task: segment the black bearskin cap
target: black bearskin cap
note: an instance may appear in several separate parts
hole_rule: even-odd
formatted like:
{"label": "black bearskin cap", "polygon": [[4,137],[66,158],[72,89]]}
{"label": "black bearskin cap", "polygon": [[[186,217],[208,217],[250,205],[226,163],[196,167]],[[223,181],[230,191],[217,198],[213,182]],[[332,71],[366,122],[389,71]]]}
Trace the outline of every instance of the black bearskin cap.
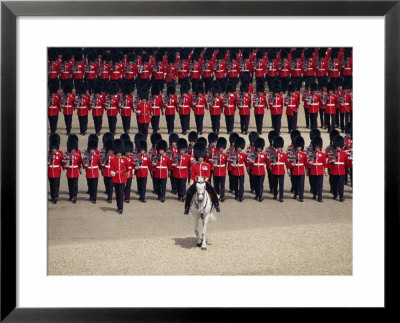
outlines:
{"label": "black bearskin cap", "polygon": [[296,129],[294,131],[293,129],[290,133],[290,137],[293,144],[294,140],[296,137],[301,135],[300,131]]}
{"label": "black bearskin cap", "polygon": [[72,134],[68,136],[67,143],[67,148],[68,152],[72,152],[70,151],[74,149],[77,150],[78,150],[78,139],[76,135]]}
{"label": "black bearskin cap", "polygon": [[283,148],[284,144],[284,139],[280,136],[278,136],[273,139],[273,146],[276,148]]}
{"label": "black bearskin cap", "polygon": [[227,141],[226,138],[222,137],[219,137],[217,141],[216,147],[219,148],[223,148],[225,149],[227,145]]}
{"label": "black bearskin cap", "polygon": [[320,79],[318,85],[318,86],[321,91],[323,87],[327,87],[328,81],[329,80],[325,77],[324,77]]}
{"label": "black bearskin cap", "polygon": [[60,136],[56,133],[54,133],[49,136],[49,140],[50,144],[52,141],[53,143],[57,142],[58,148],[60,144]]}
{"label": "black bearskin cap", "polygon": [[320,48],[318,52],[319,57],[321,58],[325,58],[326,56],[326,48]]}
{"label": "black bearskin cap", "polygon": [[129,135],[125,133],[123,134],[121,134],[120,138],[124,143],[131,140]]}
{"label": "black bearskin cap", "polygon": [[186,139],[184,138],[179,138],[177,142],[177,145],[178,149],[187,149],[188,145],[188,143]]}
{"label": "black bearskin cap", "polygon": [[212,132],[208,134],[208,143],[211,144],[213,142],[217,142],[218,138],[218,135],[216,133]]}
{"label": "black bearskin cap", "polygon": [[231,133],[229,137],[229,140],[230,144],[234,144],[237,138],[239,138],[239,134],[235,133]]}
{"label": "black bearskin cap", "polygon": [[251,132],[250,132],[248,137],[249,139],[250,144],[253,144],[255,141],[259,136],[259,134],[257,132],[253,131]]}
{"label": "black bearskin cap", "polygon": [[189,82],[185,82],[181,84],[180,89],[180,93],[183,94],[188,93],[190,89],[190,84]]}
{"label": "black bearskin cap", "polygon": [[148,99],[149,97],[149,93],[147,88],[142,88],[138,90],[138,94],[140,99],[142,100],[143,99]]}
{"label": "black bearskin cap", "polygon": [[344,56],[345,58],[353,56],[352,55],[352,48],[344,48]]}
{"label": "black bearskin cap", "polygon": [[336,88],[334,83],[333,82],[329,82],[327,86],[327,90],[330,91],[335,91]]}
{"label": "black bearskin cap", "polygon": [[319,130],[317,129],[312,129],[310,132],[310,138],[311,140],[316,137],[320,137],[320,135],[321,135]]}
{"label": "black bearskin cap", "polygon": [[288,93],[294,93],[296,89],[294,85],[293,84],[289,84],[288,89]]}
{"label": "black bearskin cap", "polygon": [[271,91],[274,93],[278,93],[281,92],[281,87],[279,79],[278,81],[273,83],[271,87]]}
{"label": "black bearskin cap", "polygon": [[193,147],[194,156],[196,160],[201,157],[205,159],[207,154],[206,145],[201,142],[197,142]]}
{"label": "black bearskin cap", "polygon": [[155,54],[155,58],[156,62],[161,62],[163,59],[163,54],[160,52],[156,52]]}
{"label": "black bearskin cap", "polygon": [[138,152],[139,150],[139,152],[143,150],[146,151],[147,151],[147,142],[145,140],[141,140],[137,143],[136,148]]}
{"label": "black bearskin cap", "polygon": [[334,138],[339,135],[340,135],[339,131],[335,129],[336,130],[332,130],[329,134],[330,141],[333,142]]}
{"label": "black bearskin cap", "polygon": [[131,83],[130,85],[129,81],[125,81],[123,84],[122,82],[121,91],[123,95],[131,94],[132,90],[131,89]]}
{"label": "black bearskin cap", "polygon": [[343,83],[343,84],[342,88],[345,89],[350,90],[352,89],[352,85],[351,81],[347,80],[346,79]]}
{"label": "black bearskin cap", "polygon": [[197,84],[196,89],[197,93],[202,94],[206,93],[205,92],[204,85],[203,87],[203,83],[200,79]]}
{"label": "black bearskin cap", "polygon": [[263,92],[265,91],[265,87],[263,83],[258,83],[256,87],[256,91],[259,92]]}
{"label": "black bearskin cap", "polygon": [[335,81],[336,87],[341,86],[343,86],[343,78],[341,77],[337,78]]}
{"label": "black bearskin cap", "polygon": [[244,149],[245,147],[245,139],[241,137],[240,137],[235,140],[235,144],[234,144],[236,148],[240,148]]}
{"label": "black bearskin cap", "polygon": [[315,83],[312,83],[310,88],[312,92],[313,91],[317,91],[318,89],[318,84],[314,82]]}
{"label": "black bearskin cap", "polygon": [[270,144],[271,146],[275,137],[279,136],[279,133],[276,131],[275,130],[271,130],[268,134],[268,140]]}
{"label": "black bearskin cap", "polygon": [[168,96],[172,94],[175,94],[176,90],[174,86],[171,85],[167,87],[167,94]]}
{"label": "black bearskin cap", "polygon": [[223,51],[219,50],[216,57],[218,60],[223,60],[225,57],[225,53]]}
{"label": "black bearskin cap", "polygon": [[308,50],[307,48],[304,52],[304,57],[307,59],[312,58],[313,54],[313,50],[308,48]]}
{"label": "black bearskin cap", "polygon": [[197,142],[198,138],[198,134],[194,131],[193,131],[189,133],[188,136],[188,141],[191,142]]}
{"label": "black bearskin cap", "polygon": [[96,142],[96,148],[97,150],[98,142],[99,138],[98,137],[96,134],[90,134],[88,138],[88,141],[92,140]]}
{"label": "black bearskin cap", "polygon": [[98,145],[98,144],[95,140],[89,139],[88,141],[88,145],[87,150],[89,151],[93,149],[96,150]]}
{"label": "black bearskin cap", "polygon": [[157,95],[161,94],[160,93],[160,89],[158,85],[153,85],[153,87],[151,89],[151,94],[152,96]]}
{"label": "black bearskin cap", "polygon": [[305,142],[303,137],[299,135],[300,136],[297,136],[294,140],[294,145],[293,143],[294,148],[300,147],[304,150]]}
{"label": "black bearskin cap", "polygon": [[258,137],[254,142],[254,147],[261,147],[263,149],[265,145],[265,141],[262,137]]}
{"label": "black bearskin cap", "polygon": [[58,79],[56,80],[49,80],[48,85],[49,92],[50,94],[57,93],[59,89],[59,84]]}
{"label": "black bearskin cap", "polygon": [[157,151],[164,150],[165,153],[167,150],[168,145],[166,141],[164,140],[160,140],[159,142],[158,140],[156,147]]}
{"label": "black bearskin cap", "polygon": [[134,137],[134,142],[136,147],[138,145],[139,141],[144,140],[146,139],[143,133],[136,133]]}
{"label": "black bearskin cap", "polygon": [[55,149],[59,150],[57,149],[59,149],[59,144],[60,146],[59,140],[55,137],[54,137],[50,139],[50,145],[49,143],[50,149],[50,150]]}
{"label": "black bearskin cap", "polygon": [[114,138],[114,135],[110,132],[106,132],[103,136],[102,138],[103,146],[107,140],[112,140],[113,142]]}
{"label": "black bearskin cap", "polygon": [[340,136],[336,136],[333,141],[333,146],[336,147],[344,147],[344,139],[343,137],[339,135]]}
{"label": "black bearskin cap", "polygon": [[113,141],[115,140],[111,139],[107,139],[104,143],[104,149],[107,153],[108,151],[113,149]]}
{"label": "black bearskin cap", "polygon": [[352,124],[353,123],[349,122],[345,125],[345,129],[344,129],[346,134],[352,134]]}
{"label": "black bearskin cap", "polygon": [[115,141],[114,139],[113,146],[113,150],[115,154],[119,153],[123,153],[125,152],[124,147],[124,142],[120,139],[116,139]]}
{"label": "black bearskin cap", "polygon": [[108,92],[110,95],[114,95],[118,93],[119,91],[119,86],[118,82],[114,81],[112,81],[109,86]]}
{"label": "black bearskin cap", "polygon": [[316,137],[311,140],[311,145],[314,147],[318,147],[322,148],[323,145],[323,141],[321,137],[319,136]]}
{"label": "black bearskin cap", "polygon": [[66,83],[65,83],[62,89],[64,93],[72,93],[72,85],[68,82]]}
{"label": "black bearskin cap", "polygon": [[125,147],[124,151],[125,153],[128,152],[133,152],[133,145],[132,141],[129,140],[129,141],[124,142],[124,149]]}
{"label": "black bearskin cap", "polygon": [[220,83],[218,80],[214,80],[212,86],[212,91],[215,95],[215,93],[219,93],[221,92],[221,88]]}
{"label": "black bearskin cap", "polygon": [[206,146],[207,146],[207,139],[204,137],[199,137],[197,142],[201,142],[202,143]]}
{"label": "black bearskin cap", "polygon": [[240,92],[248,92],[249,85],[246,83],[242,83],[240,86]]}
{"label": "black bearskin cap", "polygon": [[150,137],[150,141],[153,146],[156,145],[157,142],[162,139],[162,138],[161,134],[157,133],[153,133]]}
{"label": "black bearskin cap", "polygon": [[336,59],[338,57],[339,49],[340,48],[332,48],[331,53],[331,57],[332,59]]}
{"label": "black bearskin cap", "polygon": [[172,142],[173,142],[177,143],[179,139],[179,138],[178,134],[174,133],[171,133],[169,136],[169,143],[171,146]]}
{"label": "black bearskin cap", "polygon": [[235,92],[235,86],[232,82],[228,81],[226,87],[226,92],[231,92],[231,93]]}

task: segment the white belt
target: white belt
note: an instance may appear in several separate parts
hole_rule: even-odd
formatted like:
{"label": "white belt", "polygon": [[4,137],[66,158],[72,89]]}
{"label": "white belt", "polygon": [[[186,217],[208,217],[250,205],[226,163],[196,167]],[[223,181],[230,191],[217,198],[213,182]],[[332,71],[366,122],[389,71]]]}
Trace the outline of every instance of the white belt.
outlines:
{"label": "white belt", "polygon": [[335,104],[326,104],[326,106],[335,106]]}
{"label": "white belt", "polygon": [[88,71],[85,73],[95,73],[95,71]]}
{"label": "white belt", "polygon": [[186,166],[175,166],[175,168],[180,169],[185,169],[188,167]]}
{"label": "white belt", "polygon": [[166,166],[156,166],[156,168],[161,168],[159,169],[165,168],[169,168]]}
{"label": "white belt", "polygon": [[102,108],[102,106],[95,106],[94,109]]}
{"label": "white belt", "polygon": [[187,105],[181,105],[180,107],[182,108],[186,107],[190,107]]}
{"label": "white belt", "polygon": [[311,165],[315,166],[319,166],[324,164],[322,163],[314,163]]}
{"label": "white belt", "polygon": [[277,107],[281,107],[281,105],[272,105],[272,107],[277,108]]}
{"label": "white belt", "polygon": [[317,70],[321,71],[325,71],[325,68],[321,69],[323,68],[317,68]]}
{"label": "white belt", "polygon": [[351,68],[342,68],[345,70],[351,70]]}
{"label": "white belt", "polygon": [[283,165],[285,163],[281,162],[275,162],[275,165]]}
{"label": "white belt", "polygon": [[107,166],[103,166],[106,168],[110,168],[110,165],[105,165]]}
{"label": "white belt", "polygon": [[87,166],[88,169],[94,169],[98,168],[98,166]]}
{"label": "white belt", "polygon": [[51,109],[59,108],[57,106],[49,106],[50,110]]}
{"label": "white belt", "polygon": [[230,166],[235,167],[244,167],[244,164],[236,165],[233,164]]}
{"label": "white belt", "polygon": [[311,105],[319,105],[319,103],[310,103],[312,104],[308,104]]}
{"label": "white belt", "polygon": [[298,68],[293,70],[297,71],[301,71],[303,69]]}
{"label": "white belt", "polygon": [[293,166],[304,166],[304,164],[302,163],[298,163],[300,164],[293,164]]}
{"label": "white belt", "polygon": [[122,109],[131,109],[131,108],[127,106],[123,106],[125,107],[122,107]]}
{"label": "white belt", "polygon": [[296,107],[296,105],[288,105],[288,107]]}
{"label": "white belt", "polygon": [[225,165],[214,165],[214,167],[225,167]]}
{"label": "white belt", "polygon": [[262,166],[265,164],[261,163],[255,163],[252,165],[257,166]]}
{"label": "white belt", "polygon": [[281,71],[282,71],[286,72],[290,70],[288,69],[281,69]]}
{"label": "white belt", "polygon": [[48,167],[53,168],[57,168],[61,166],[59,165],[48,165]]}
{"label": "white belt", "polygon": [[116,109],[116,107],[112,107],[112,106],[107,109]]}
{"label": "white belt", "polygon": [[114,71],[111,73],[121,73],[118,71]]}
{"label": "white belt", "polygon": [[343,105],[349,105],[349,103],[342,103],[344,104],[340,104]]}
{"label": "white belt", "polygon": [[139,169],[144,169],[148,167],[146,166],[138,166],[140,167],[135,167]]}
{"label": "white belt", "polygon": [[338,69],[332,69],[329,71],[338,71]]}
{"label": "white belt", "polygon": [[336,162],[333,164],[338,165],[344,164],[344,162]]}
{"label": "white belt", "polygon": [[76,165],[72,165],[74,166],[65,166],[68,168],[78,168],[78,166]]}
{"label": "white belt", "polygon": [[64,106],[65,108],[70,107],[74,107],[71,105],[66,105]]}

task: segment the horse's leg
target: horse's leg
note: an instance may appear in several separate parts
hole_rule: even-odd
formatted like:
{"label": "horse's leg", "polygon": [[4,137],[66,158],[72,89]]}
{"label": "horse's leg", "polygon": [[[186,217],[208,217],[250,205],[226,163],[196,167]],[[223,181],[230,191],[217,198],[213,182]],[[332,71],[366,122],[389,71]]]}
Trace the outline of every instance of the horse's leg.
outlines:
{"label": "horse's leg", "polygon": [[194,223],[195,232],[196,236],[196,242],[197,246],[200,246],[201,245],[201,241],[199,232],[198,227],[198,223],[199,217],[197,215],[193,215]]}
{"label": "horse's leg", "polygon": [[202,239],[202,244],[201,248],[202,250],[206,250],[206,231],[209,218],[209,214],[208,214],[204,216],[203,222]]}

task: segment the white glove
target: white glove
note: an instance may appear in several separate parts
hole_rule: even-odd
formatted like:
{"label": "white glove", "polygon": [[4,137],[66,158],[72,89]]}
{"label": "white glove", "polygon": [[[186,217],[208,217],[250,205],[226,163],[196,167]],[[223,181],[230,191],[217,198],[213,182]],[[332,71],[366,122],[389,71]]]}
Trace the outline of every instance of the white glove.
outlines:
{"label": "white glove", "polygon": [[116,173],[113,171],[111,171],[111,175],[114,177]]}

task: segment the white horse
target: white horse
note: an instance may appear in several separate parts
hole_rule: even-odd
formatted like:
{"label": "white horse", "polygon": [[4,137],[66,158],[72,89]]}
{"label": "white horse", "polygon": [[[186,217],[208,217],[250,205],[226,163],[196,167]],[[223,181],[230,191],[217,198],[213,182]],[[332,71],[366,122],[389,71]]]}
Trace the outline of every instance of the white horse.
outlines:
{"label": "white horse", "polygon": [[[196,193],[193,197],[191,206],[190,211],[193,215],[197,246],[202,248],[201,249],[206,251],[206,232],[207,226],[209,219],[215,222],[216,218],[212,212],[213,208],[210,197],[206,189],[206,185],[205,178],[201,177],[196,177]],[[203,221],[203,227],[201,239],[199,232],[199,221],[200,217]]]}

